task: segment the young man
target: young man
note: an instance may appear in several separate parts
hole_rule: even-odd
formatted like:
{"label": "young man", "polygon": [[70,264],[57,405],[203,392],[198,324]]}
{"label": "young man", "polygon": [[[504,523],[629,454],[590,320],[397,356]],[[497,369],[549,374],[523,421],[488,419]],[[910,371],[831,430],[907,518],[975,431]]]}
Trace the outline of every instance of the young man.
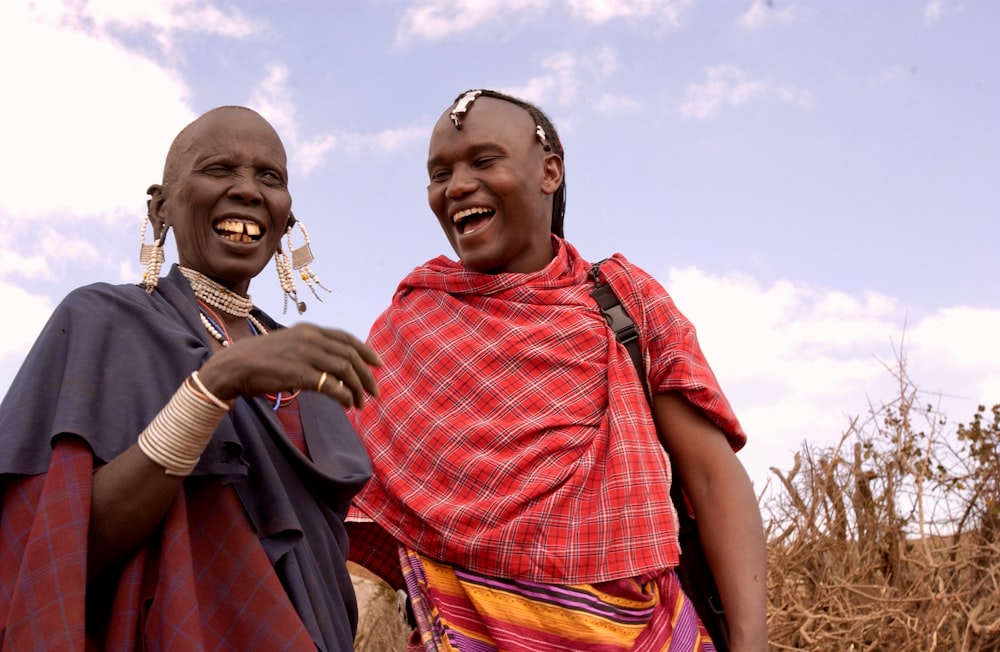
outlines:
{"label": "young man", "polygon": [[628,353],[619,345],[592,297],[591,267],[561,235],[565,190],[562,146],[551,122],[537,107],[491,90],[464,93],[439,119],[431,136],[428,162],[428,202],[460,262],[441,256],[414,270],[400,285],[389,307],[374,324],[368,341],[386,363],[376,373],[381,395],[351,416],[373,459],[373,479],[354,503],[400,542],[403,569],[425,650],[713,650],[673,570],[678,562],[676,519],[669,493],[672,468],[662,448],[668,449],[685,485],[728,616],[733,650],[766,650],[764,537],[759,513],[747,474],[733,453],[746,439],[700,350],[693,329],[655,279],[616,253],[599,268],[638,327],[652,397],[652,412]]}

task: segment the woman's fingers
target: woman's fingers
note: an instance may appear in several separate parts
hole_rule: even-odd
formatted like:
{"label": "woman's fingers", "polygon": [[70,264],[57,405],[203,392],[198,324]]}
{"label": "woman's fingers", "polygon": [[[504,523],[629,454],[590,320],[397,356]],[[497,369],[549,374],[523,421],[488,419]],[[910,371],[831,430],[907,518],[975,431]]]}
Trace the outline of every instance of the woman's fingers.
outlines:
{"label": "woman's fingers", "polygon": [[377,353],[367,345],[348,333],[341,331],[323,330],[323,347],[316,362],[317,367],[326,371],[338,381],[334,387],[327,384],[326,392],[342,401],[350,395],[352,405],[361,406],[364,402],[365,393],[378,396],[378,389],[372,368],[381,366],[381,360]]}
{"label": "woman's fingers", "polygon": [[381,360],[376,352],[359,339],[343,331],[322,328],[309,324],[299,324],[289,328],[276,330],[264,336],[240,339],[231,346],[213,355],[203,366],[202,378],[207,376],[223,395],[253,396],[291,390],[307,390],[327,394],[348,407],[364,405],[364,394],[378,395],[378,389],[372,369],[381,365]]}

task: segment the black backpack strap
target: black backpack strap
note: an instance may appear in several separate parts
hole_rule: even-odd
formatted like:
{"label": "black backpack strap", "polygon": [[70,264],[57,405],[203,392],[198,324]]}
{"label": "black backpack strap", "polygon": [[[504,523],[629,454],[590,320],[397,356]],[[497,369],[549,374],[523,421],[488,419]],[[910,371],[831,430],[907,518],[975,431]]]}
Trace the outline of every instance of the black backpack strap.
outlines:
{"label": "black backpack strap", "polygon": [[[674,466],[670,493],[678,518],[678,540],[682,553],[681,563],[676,570],[684,590],[694,605],[698,614],[713,640],[717,650],[724,652],[729,650],[728,625],[714,579],[701,545],[696,523],[689,513],[680,475]],[[600,278],[600,266],[603,260],[592,265],[590,274],[595,286],[591,293],[609,326],[614,332],[617,340],[626,347],[638,374],[650,408],[652,399],[645,371],[644,361],[639,341],[639,331],[609,284]]]}
{"label": "black backpack strap", "polygon": [[639,341],[639,333],[634,321],[630,318],[609,284],[605,283],[600,279],[599,270],[602,260],[592,266],[591,275],[595,283],[591,295],[598,304],[608,325],[614,332],[617,340],[625,346],[639,375],[647,399],[651,398],[648,383],[644,369],[644,363]]}

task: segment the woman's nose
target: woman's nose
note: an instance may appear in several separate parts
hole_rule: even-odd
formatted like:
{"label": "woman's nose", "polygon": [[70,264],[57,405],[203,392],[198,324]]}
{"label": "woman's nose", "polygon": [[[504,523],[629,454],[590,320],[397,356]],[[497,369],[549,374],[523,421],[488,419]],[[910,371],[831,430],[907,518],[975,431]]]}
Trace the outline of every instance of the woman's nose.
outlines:
{"label": "woman's nose", "polygon": [[228,195],[231,199],[245,203],[252,204],[258,204],[263,201],[263,197],[258,180],[251,174],[238,174],[229,190]]}

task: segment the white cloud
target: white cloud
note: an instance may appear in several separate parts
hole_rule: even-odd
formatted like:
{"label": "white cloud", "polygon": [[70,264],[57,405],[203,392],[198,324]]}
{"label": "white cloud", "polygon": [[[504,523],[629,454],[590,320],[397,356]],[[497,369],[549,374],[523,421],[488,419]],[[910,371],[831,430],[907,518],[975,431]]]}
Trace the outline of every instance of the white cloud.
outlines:
{"label": "white cloud", "polygon": [[632,19],[660,19],[670,26],[677,27],[680,23],[680,17],[684,10],[692,4],[691,0],[566,0],[573,15],[591,23],[603,23],[613,19],[623,18]]}
{"label": "white cloud", "polygon": [[679,110],[683,117],[703,120],[715,117],[724,106],[737,106],[771,93],[781,101],[805,108],[811,107],[815,99],[811,92],[785,84],[777,86],[769,81],[751,78],[748,73],[738,67],[727,64],[706,67],[706,82],[689,85]]}
{"label": "white cloud", "polygon": [[592,54],[586,56],[584,63],[590,69],[600,78],[605,78],[609,76],[617,70],[619,66],[617,50],[609,46],[604,46]]}
{"label": "white cloud", "polygon": [[907,329],[906,347],[913,357],[912,373],[928,379],[928,389],[949,394],[976,403],[992,404],[1000,401],[1000,340],[1000,310],[965,306],[944,308]]}
{"label": "white cloud", "polygon": [[427,136],[427,128],[425,124],[389,129],[374,133],[337,132],[336,136],[339,150],[355,153],[392,153],[404,148],[415,142],[426,142]]}
{"label": "white cloud", "polygon": [[375,134],[365,134],[337,131],[321,133],[304,138],[299,132],[295,104],[291,101],[292,93],[288,84],[288,72],[285,66],[276,64],[269,67],[266,78],[260,83],[247,105],[256,110],[270,122],[278,132],[286,148],[289,161],[293,168],[307,175],[324,161],[329,153],[337,149],[354,153],[375,152],[387,153],[397,151],[415,141],[426,139],[426,126],[389,129]]}
{"label": "white cloud", "polygon": [[[6,184],[0,200],[0,215],[16,216],[18,220],[46,220],[56,216],[62,221],[111,220],[116,216],[142,214],[146,186],[160,178],[164,153],[176,132],[195,116],[189,107],[189,89],[170,63],[174,40],[180,33],[197,32],[226,37],[245,37],[261,28],[235,8],[190,0],[159,0],[137,3],[120,0],[65,1],[61,2],[7,2],[0,4],[0,58],[13,65],[0,66],[0,87],[5,89],[5,98],[19,98],[18,102],[5,101],[0,139],[4,144],[4,155],[0,160],[0,178],[18,181]],[[126,44],[122,38],[143,37]]]}
{"label": "white cloud", "polygon": [[[13,311],[7,320],[7,325],[0,340],[0,398],[6,395],[9,385],[23,362],[24,358],[53,311],[54,304],[49,297],[33,294],[18,286],[7,282],[0,276],[0,304]],[[0,258],[6,265],[8,252],[4,252]]]}
{"label": "white cloud", "polygon": [[642,103],[631,97],[616,95],[605,93],[600,96],[594,104],[595,109],[604,114],[613,116],[637,112],[642,109]]}
{"label": "white cloud", "polygon": [[113,41],[12,11],[9,3],[0,10],[0,58],[13,65],[0,66],[0,84],[7,98],[19,98],[18,102],[5,101],[0,139],[4,144],[4,156],[0,158],[0,178],[18,181],[6,184],[0,200],[0,212],[26,219],[42,219],[56,213],[63,220],[141,209],[146,186],[159,178],[163,155],[174,133],[192,117],[186,105],[187,88],[175,74],[144,57],[126,50]]}
{"label": "white cloud", "polygon": [[550,4],[550,0],[424,0],[406,10],[397,31],[397,41],[404,44],[413,38],[429,40],[439,40],[461,33],[473,30],[483,25],[516,15],[524,19],[538,18]]}
{"label": "white cloud", "polygon": [[752,440],[741,458],[759,487],[767,479],[770,464],[781,468],[804,440],[829,446],[836,442],[853,416],[865,417],[868,404],[880,405],[893,399],[897,386],[891,371],[901,346],[910,377],[931,403],[940,404],[954,421],[968,420],[977,404],[1000,403],[1000,309],[948,307],[908,325],[906,308],[893,298],[873,292],[854,294],[780,280],[767,288],[745,275],[712,276],[694,268],[670,269],[660,277],[682,312],[695,324],[702,347]]}
{"label": "white cloud", "polygon": [[249,107],[259,112],[275,129],[281,136],[283,140],[297,140],[297,129],[295,117],[295,107],[292,102],[288,87],[288,71],[286,66],[279,64],[274,64],[267,67],[265,78],[255,85],[256,89],[248,102]]}
{"label": "white cloud", "polygon": [[376,134],[373,139],[379,151],[387,153],[395,152],[408,146],[414,142],[424,143],[427,139],[427,129],[426,125],[421,124],[414,126],[384,130]]}
{"label": "white cloud", "polygon": [[300,135],[296,118],[296,107],[292,100],[292,93],[288,86],[288,71],[286,65],[274,64],[268,67],[265,79],[259,83],[247,104],[261,114],[278,132],[287,151],[287,156],[292,168],[306,175],[322,163],[326,156],[337,144],[338,139],[334,134],[324,133],[305,138]]}
{"label": "white cloud", "polygon": [[789,5],[780,9],[775,7],[773,0],[755,0],[750,8],[740,18],[740,25],[749,30],[758,30],[774,23],[788,23],[794,21],[797,15],[795,5]]}
{"label": "white cloud", "polygon": [[542,106],[566,106],[574,101],[581,87],[591,87],[595,82],[605,78],[614,72],[618,67],[617,54],[611,47],[604,47],[592,52],[580,54],[564,51],[553,53],[542,62],[543,74],[533,77],[520,86],[500,89],[504,92]]}
{"label": "white cloud", "polygon": [[61,2],[31,3],[30,13],[39,21],[63,26],[101,38],[110,38],[116,31],[137,32],[153,39],[168,54],[175,54],[175,40],[179,34],[193,32],[231,38],[242,38],[262,31],[266,25],[248,17],[236,7],[227,6],[223,9],[210,2],[195,0],[145,0],[141,3],[127,0],[85,0],[78,2],[63,0]]}
{"label": "white cloud", "polygon": [[[53,304],[48,297],[31,294],[22,288],[0,280],[0,305],[16,308],[16,328],[7,327],[0,341],[0,360],[5,365],[9,360],[15,370],[18,366],[53,311]],[[6,386],[2,391],[6,393]]]}
{"label": "white cloud", "polygon": [[740,105],[765,92],[769,86],[766,82],[750,79],[744,71],[732,65],[709,66],[706,70],[707,80],[703,83],[690,85],[680,109],[681,116],[703,119],[715,116],[723,105]]}
{"label": "white cloud", "polygon": [[582,68],[577,56],[568,52],[558,52],[551,55],[542,62],[542,67],[549,72],[532,78],[521,86],[503,89],[503,92],[543,106],[555,104],[565,105],[571,102],[575,97],[580,84],[577,72]]}
{"label": "white cloud", "polygon": [[873,86],[879,86],[891,83],[903,77],[907,69],[902,64],[895,64],[880,70],[867,81],[868,85]]}
{"label": "white cloud", "polygon": [[814,95],[808,91],[787,85],[783,85],[776,89],[777,95],[782,101],[796,105],[803,108],[808,108],[814,105],[815,99]]}
{"label": "white cloud", "polygon": [[932,23],[941,20],[945,11],[945,0],[932,0],[924,6],[923,16],[925,23]]}
{"label": "white cloud", "polygon": [[692,4],[692,0],[563,0],[559,2],[555,0],[423,0],[405,10],[397,30],[397,43],[404,44],[413,39],[437,40],[472,31],[486,25],[493,25],[501,21],[531,21],[541,19],[552,6],[565,7],[572,17],[593,24],[601,24],[617,19],[636,21],[656,20],[671,27],[677,27],[684,10]]}

